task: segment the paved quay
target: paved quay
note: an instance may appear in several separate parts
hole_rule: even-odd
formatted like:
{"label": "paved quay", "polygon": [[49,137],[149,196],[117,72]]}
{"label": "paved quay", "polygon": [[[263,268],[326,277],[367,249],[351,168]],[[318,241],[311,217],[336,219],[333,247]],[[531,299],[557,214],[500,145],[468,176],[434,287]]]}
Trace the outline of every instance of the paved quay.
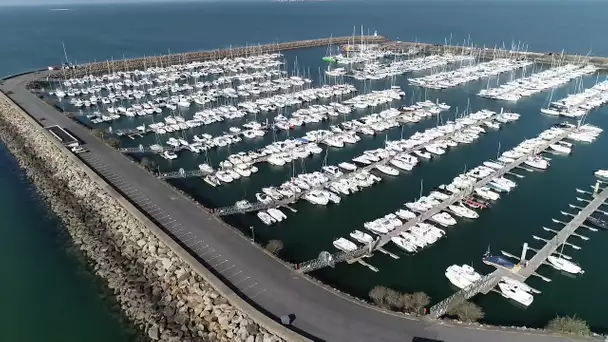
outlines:
{"label": "paved quay", "polygon": [[274,318],[287,314],[296,315],[292,326],[315,340],[336,341],[410,341],[415,337],[423,337],[443,341],[465,342],[486,341],[500,342],[515,341],[572,341],[572,338],[544,335],[531,332],[498,330],[447,325],[440,322],[416,320],[370,307],[328,290],[269,256],[240,233],[206,211],[128,159],[93,136],[88,130],[52,108],[24,88],[25,84],[40,75],[29,74],[6,80],[0,89],[18,104],[44,126],[56,124],[67,129],[81,139],[89,152],[82,154],[81,158],[142,211],[244,298]]}

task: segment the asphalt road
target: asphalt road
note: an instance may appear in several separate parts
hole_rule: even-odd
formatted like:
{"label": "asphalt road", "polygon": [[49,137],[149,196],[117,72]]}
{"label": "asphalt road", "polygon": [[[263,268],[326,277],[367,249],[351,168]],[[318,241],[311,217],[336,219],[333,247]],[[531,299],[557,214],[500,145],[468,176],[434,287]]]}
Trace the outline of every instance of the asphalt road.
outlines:
{"label": "asphalt road", "polygon": [[187,199],[171,187],[161,182],[117,151],[107,146],[96,138],[86,129],[52,108],[23,87],[34,75],[24,75],[4,81],[0,88],[3,92],[12,91],[9,96],[44,126],[56,124],[68,129],[84,142],[89,152],[80,155],[83,160],[188,250],[229,285],[239,292],[241,296],[274,318],[289,314],[296,315],[292,327],[314,339],[334,342],[369,341],[412,341],[415,336],[453,342],[573,341],[569,339],[517,331],[487,330],[446,325],[433,321],[415,320],[373,309],[336,294],[309,280],[297,272],[286,267],[263,252],[242,234]]}

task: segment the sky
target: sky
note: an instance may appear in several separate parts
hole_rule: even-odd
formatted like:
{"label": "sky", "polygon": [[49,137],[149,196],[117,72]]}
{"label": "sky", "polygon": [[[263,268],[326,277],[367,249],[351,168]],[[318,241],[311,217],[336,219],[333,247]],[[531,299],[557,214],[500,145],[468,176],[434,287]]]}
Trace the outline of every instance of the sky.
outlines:
{"label": "sky", "polygon": [[[194,1],[199,2],[207,2],[214,1],[212,2],[245,1],[277,1],[275,0],[0,0],[0,6],[17,6],[21,5],[25,6],[32,5],[47,5],[51,6],[77,4],[93,4],[116,3],[134,3],[157,2],[190,2]],[[576,1],[583,2],[604,1],[608,1],[608,0],[391,0],[394,1],[466,1],[470,2],[475,1],[509,1],[513,2],[518,1],[533,1],[537,2],[541,1],[552,2],[557,2]],[[323,0],[326,1],[350,1],[348,0]],[[307,1],[321,1],[319,0],[304,0]],[[373,0],[364,0],[367,1],[375,1]]]}
{"label": "sky", "polygon": [[[0,0],[0,6],[37,5],[56,5],[60,4],[64,5],[77,4],[93,4],[116,3],[134,3],[157,2],[173,2],[196,1],[200,2],[219,1],[266,1],[264,0]],[[268,1],[273,1],[271,0],[265,0]]]}

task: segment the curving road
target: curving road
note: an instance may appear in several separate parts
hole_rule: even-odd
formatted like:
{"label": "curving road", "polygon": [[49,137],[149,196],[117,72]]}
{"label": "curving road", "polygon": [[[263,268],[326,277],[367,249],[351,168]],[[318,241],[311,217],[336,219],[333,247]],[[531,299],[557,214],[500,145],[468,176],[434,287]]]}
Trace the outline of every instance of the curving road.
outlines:
{"label": "curving road", "polygon": [[184,197],[176,190],[162,182],[118,152],[98,140],[86,129],[52,108],[24,88],[25,84],[39,74],[27,74],[5,80],[0,89],[12,99],[44,126],[56,124],[68,129],[83,141],[89,152],[80,155],[82,159],[191,253],[248,301],[273,318],[288,314],[294,314],[293,328],[311,339],[336,342],[367,341],[411,341],[418,337],[442,341],[467,342],[501,342],[522,341],[543,342],[572,341],[572,339],[518,331],[490,330],[448,325],[433,321],[416,320],[378,310],[343,297],[313,282],[267,255],[240,233]]}

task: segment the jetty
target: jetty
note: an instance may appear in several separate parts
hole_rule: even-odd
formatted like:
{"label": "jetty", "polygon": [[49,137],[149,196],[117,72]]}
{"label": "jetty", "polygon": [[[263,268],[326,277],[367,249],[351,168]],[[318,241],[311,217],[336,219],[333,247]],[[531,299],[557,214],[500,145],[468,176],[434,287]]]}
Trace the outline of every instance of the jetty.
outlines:
{"label": "jetty", "polygon": [[[442,316],[451,309],[457,306],[464,301],[480,293],[488,294],[500,281],[505,276],[524,282],[531,276],[534,275],[539,277],[546,281],[550,281],[550,279],[536,273],[536,271],[542,264],[546,264],[547,258],[554,253],[562,245],[568,245],[574,248],[575,245],[568,243],[567,240],[570,236],[582,236],[574,232],[579,228],[592,228],[584,225],[585,220],[601,207],[608,198],[608,187],[605,187],[599,194],[599,183],[597,183],[592,194],[593,199],[581,210],[568,222],[564,226],[561,230],[557,231],[544,228],[544,230],[556,232],[553,238],[548,240],[536,238],[534,239],[546,242],[544,246],[538,250],[532,249],[536,254],[529,260],[525,260],[525,255],[527,244],[524,244],[524,251],[522,254],[522,259],[518,264],[511,268],[503,267],[496,265],[497,269],[493,272],[486,275],[476,282],[431,307],[429,315],[430,318],[438,318]],[[511,257],[516,257],[508,253],[503,252],[504,255]],[[571,259],[571,257],[564,255],[564,259]]]}
{"label": "jetty", "polygon": [[[372,251],[376,250],[391,241],[391,237],[400,235],[403,232],[408,231],[417,224],[425,221],[429,219],[434,215],[444,210],[450,205],[463,199],[473,193],[475,188],[483,187],[497,177],[501,177],[522,164],[532,155],[537,155],[544,151],[552,144],[565,138],[576,129],[574,128],[568,128],[561,134],[546,142],[542,145],[512,162],[506,165],[501,169],[478,181],[469,188],[462,191],[451,196],[440,204],[425,212],[413,219],[398,227],[386,234],[381,235],[379,239],[373,243],[373,248],[366,246],[361,247],[356,250],[349,252],[347,256],[351,258],[357,258],[368,254]],[[299,264],[299,270],[302,272],[310,272],[328,266],[325,260],[314,259]],[[331,256],[334,263],[346,260],[344,253],[339,252]]]}

